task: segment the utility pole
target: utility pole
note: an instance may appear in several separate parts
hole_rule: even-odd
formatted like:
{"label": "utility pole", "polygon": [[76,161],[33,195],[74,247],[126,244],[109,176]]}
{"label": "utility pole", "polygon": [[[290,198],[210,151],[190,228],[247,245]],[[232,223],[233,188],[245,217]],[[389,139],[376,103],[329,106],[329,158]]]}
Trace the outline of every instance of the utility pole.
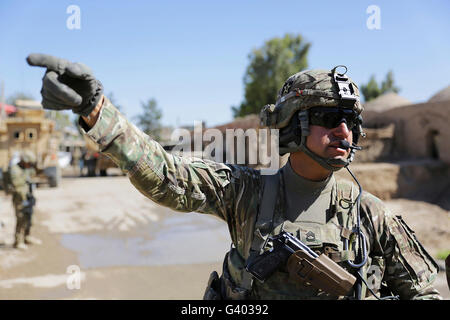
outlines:
{"label": "utility pole", "polygon": [[4,82],[2,79],[1,85],[0,102],[1,107],[0,112],[0,120],[3,120],[5,117],[5,105],[4,88]]}

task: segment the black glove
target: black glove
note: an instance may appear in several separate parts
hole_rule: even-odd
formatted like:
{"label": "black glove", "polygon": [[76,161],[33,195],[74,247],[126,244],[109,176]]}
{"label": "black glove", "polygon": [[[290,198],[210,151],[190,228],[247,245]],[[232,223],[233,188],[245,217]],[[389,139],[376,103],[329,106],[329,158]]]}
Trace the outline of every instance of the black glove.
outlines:
{"label": "black glove", "polygon": [[73,63],[67,60],[43,54],[30,54],[26,59],[29,65],[34,66],[38,66],[47,68],[43,81],[41,92],[42,98],[42,104],[44,108],[54,110],[72,109],[73,112],[84,116],[88,116],[98,103],[103,93],[103,85],[93,75],[89,67],[81,63]]}

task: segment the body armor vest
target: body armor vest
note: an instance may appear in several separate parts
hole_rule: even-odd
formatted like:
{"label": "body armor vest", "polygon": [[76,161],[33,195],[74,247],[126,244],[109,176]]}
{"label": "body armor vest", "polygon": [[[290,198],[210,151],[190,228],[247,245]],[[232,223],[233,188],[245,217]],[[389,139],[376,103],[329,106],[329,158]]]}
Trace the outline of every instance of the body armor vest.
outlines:
{"label": "body armor vest", "polygon": [[343,181],[335,181],[330,194],[330,205],[327,213],[323,212],[317,214],[328,215],[325,223],[297,220],[293,222],[286,220],[283,214],[285,207],[284,199],[285,191],[281,170],[273,176],[262,176],[264,186],[261,198],[259,213],[254,226],[252,243],[249,252],[239,252],[233,245],[226,255],[223,266],[222,287],[222,296],[226,299],[246,299],[250,298],[279,299],[335,299],[340,297],[332,296],[307,284],[300,285],[293,282],[284,266],[277,271],[263,283],[256,280],[245,270],[246,261],[253,256],[261,253],[264,249],[264,245],[268,236],[278,234],[282,229],[291,233],[319,254],[324,253],[335,262],[351,273],[356,273],[345,261],[355,259],[355,253],[351,244],[348,250],[344,250],[344,239],[348,239],[352,244],[354,239],[350,239],[351,230],[355,220],[356,209],[354,205],[357,193],[351,182]]}

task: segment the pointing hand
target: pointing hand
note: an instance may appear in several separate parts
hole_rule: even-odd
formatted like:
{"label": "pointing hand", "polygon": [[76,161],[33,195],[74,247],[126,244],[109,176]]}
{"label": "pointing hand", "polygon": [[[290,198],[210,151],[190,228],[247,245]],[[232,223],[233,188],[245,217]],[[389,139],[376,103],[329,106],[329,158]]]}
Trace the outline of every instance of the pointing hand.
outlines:
{"label": "pointing hand", "polygon": [[30,54],[26,59],[29,65],[43,67],[47,69],[43,79],[43,83],[41,91],[42,99],[42,104],[45,109],[58,110],[65,110],[70,109],[74,112],[83,116],[88,116],[98,103],[103,93],[103,85],[93,75],[91,69],[82,63],[73,63],[67,60],[44,54]]}

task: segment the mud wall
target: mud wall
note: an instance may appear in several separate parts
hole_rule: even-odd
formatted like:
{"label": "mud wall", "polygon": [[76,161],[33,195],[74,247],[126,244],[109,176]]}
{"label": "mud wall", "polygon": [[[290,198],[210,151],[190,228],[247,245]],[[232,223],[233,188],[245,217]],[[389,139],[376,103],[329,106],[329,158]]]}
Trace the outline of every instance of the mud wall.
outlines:
{"label": "mud wall", "polygon": [[385,126],[389,124],[394,124],[395,128],[392,151],[392,159],[405,159],[409,158],[418,159],[431,158],[450,164],[450,101],[444,101],[440,102],[431,102],[411,105],[400,107],[380,113],[376,113],[372,112],[365,114],[365,121],[368,126]]}

